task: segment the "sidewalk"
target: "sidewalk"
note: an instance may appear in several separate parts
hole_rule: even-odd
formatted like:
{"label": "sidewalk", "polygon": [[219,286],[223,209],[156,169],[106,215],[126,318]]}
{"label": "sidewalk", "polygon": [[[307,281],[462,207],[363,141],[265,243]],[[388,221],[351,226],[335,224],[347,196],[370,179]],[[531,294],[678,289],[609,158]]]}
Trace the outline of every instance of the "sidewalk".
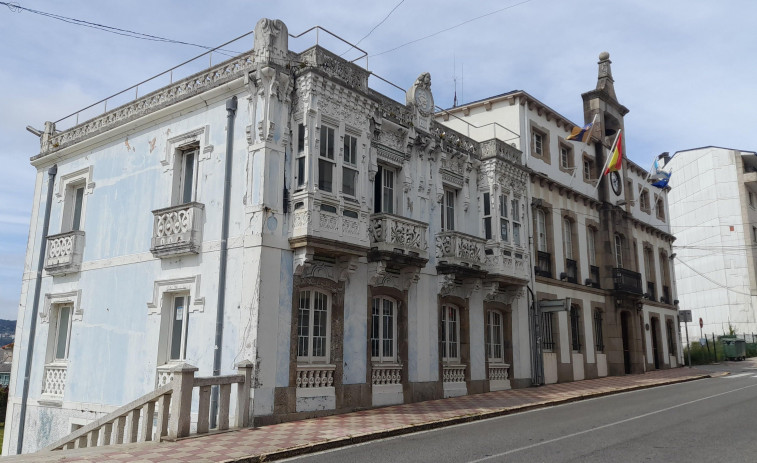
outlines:
{"label": "sidewalk", "polygon": [[708,372],[688,367],[650,372],[646,374],[604,378],[482,394],[393,406],[345,414],[189,438],[174,442],[128,444],[90,449],[79,449],[1,458],[0,462],[125,462],[137,463],[224,462],[263,462],[398,435],[435,428],[611,394],[710,377]]}

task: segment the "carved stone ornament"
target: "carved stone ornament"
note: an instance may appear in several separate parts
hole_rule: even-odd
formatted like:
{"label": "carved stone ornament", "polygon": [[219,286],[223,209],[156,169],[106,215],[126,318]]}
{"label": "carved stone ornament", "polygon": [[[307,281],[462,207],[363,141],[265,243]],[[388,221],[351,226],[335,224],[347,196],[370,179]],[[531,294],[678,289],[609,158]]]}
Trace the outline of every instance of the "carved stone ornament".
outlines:
{"label": "carved stone ornament", "polygon": [[264,18],[258,21],[255,28],[254,37],[253,58],[256,63],[269,63],[274,62],[281,65],[285,64],[288,52],[288,30],[285,24],[280,20],[275,20]]}
{"label": "carved stone ornament", "polygon": [[514,301],[519,299],[524,295],[524,291],[522,287],[508,289],[506,290],[500,290],[499,283],[487,283],[484,287],[484,302],[492,302],[501,303],[505,305],[511,305]]}
{"label": "carved stone ornament", "polygon": [[480,290],[482,283],[480,279],[474,278],[464,280],[462,283],[457,283],[454,274],[445,274],[439,276],[439,295],[443,297],[450,296],[458,297],[462,299],[466,299],[470,298],[474,291]]}
{"label": "carved stone ornament", "polygon": [[294,275],[299,277],[303,280],[310,280],[316,278],[321,278],[333,281],[334,283],[349,281],[349,276],[356,271],[358,262],[357,256],[347,256],[339,258],[336,263],[317,261],[313,259],[313,251],[306,248],[301,248],[295,251],[294,260]]}
{"label": "carved stone ornament", "polygon": [[376,287],[389,287],[397,289],[401,291],[406,291],[415,283],[419,280],[420,271],[420,267],[408,267],[404,268],[398,273],[391,273],[387,272],[387,266],[385,261],[379,261],[375,262],[371,262],[368,267],[369,285]]}

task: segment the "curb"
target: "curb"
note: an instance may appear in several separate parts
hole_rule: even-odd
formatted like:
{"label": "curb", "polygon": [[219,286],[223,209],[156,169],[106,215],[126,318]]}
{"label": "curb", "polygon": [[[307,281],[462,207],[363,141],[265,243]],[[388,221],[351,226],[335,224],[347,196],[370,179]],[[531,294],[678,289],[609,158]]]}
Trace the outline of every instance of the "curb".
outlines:
{"label": "curb", "polygon": [[356,435],[315,443],[311,443],[298,447],[283,449],[268,453],[225,460],[221,463],[259,463],[288,458],[352,445],[392,437],[441,428],[458,424],[468,423],[533,410],[626,392],[647,389],[666,385],[682,383],[725,375],[702,374],[698,376],[670,380],[653,384],[645,384],[619,388],[608,391],[592,392],[578,396],[564,399],[550,400],[523,405],[519,405],[480,413],[459,416],[370,433]]}

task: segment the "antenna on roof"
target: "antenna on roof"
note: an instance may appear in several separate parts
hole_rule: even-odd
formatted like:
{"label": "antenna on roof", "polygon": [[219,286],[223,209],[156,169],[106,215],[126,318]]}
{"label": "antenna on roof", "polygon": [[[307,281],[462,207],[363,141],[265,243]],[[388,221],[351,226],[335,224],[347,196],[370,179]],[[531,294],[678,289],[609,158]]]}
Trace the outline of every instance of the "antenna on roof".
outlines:
{"label": "antenna on roof", "polygon": [[457,107],[457,89],[456,68],[456,57],[454,53],[453,54],[453,74],[454,90],[453,107]]}

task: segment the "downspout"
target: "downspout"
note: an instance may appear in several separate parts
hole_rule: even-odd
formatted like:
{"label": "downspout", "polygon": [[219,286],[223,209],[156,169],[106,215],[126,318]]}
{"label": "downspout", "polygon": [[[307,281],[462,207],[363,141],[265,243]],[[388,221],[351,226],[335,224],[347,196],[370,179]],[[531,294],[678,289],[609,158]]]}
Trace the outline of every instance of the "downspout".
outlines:
{"label": "downspout", "polygon": [[55,178],[57,173],[57,164],[51,167],[48,171],[48,188],[40,244],[33,303],[28,344],[28,350],[26,360],[21,404],[18,437],[16,452],[21,455],[23,445],[25,418],[29,391],[30,375],[32,366],[33,352],[35,337],[43,270],[46,253],[46,243],[48,232]]}
{"label": "downspout", "polygon": [[[214,348],[213,376],[220,376],[223,333],[226,278],[228,246],[229,222],[233,144],[234,130],[234,124],[237,108],[237,97],[234,96],[226,102],[227,118],[227,129],[224,188],[221,238],[220,247],[217,313]],[[219,391],[219,386],[213,386],[211,394],[210,427],[215,429],[217,422],[217,418]]]}

